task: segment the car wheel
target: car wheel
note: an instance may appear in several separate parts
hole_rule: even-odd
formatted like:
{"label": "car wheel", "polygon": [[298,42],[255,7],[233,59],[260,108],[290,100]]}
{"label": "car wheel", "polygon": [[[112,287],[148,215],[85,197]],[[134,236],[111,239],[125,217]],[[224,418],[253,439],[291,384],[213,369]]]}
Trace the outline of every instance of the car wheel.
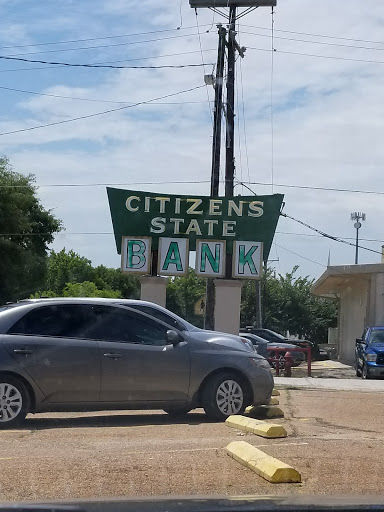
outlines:
{"label": "car wheel", "polygon": [[202,405],[208,418],[217,421],[223,421],[231,415],[242,414],[249,403],[247,387],[244,381],[236,375],[231,373],[226,372],[214,376],[208,380],[203,390],[202,397]]}
{"label": "car wheel", "polygon": [[362,378],[365,379],[371,379],[371,375],[367,366],[366,363],[364,363],[362,371]]}
{"label": "car wheel", "polygon": [[187,407],[178,407],[177,406],[173,407],[165,408],[164,411],[172,417],[174,417],[176,418],[185,416],[191,409]]}
{"label": "car wheel", "polygon": [[30,399],[29,394],[24,384],[16,378],[9,376],[4,376],[0,375],[0,428],[11,428],[20,425],[24,420],[30,408]]}
{"label": "car wheel", "polygon": [[357,377],[361,377],[362,375],[362,371],[358,361],[357,359],[355,366],[356,368],[356,375]]}

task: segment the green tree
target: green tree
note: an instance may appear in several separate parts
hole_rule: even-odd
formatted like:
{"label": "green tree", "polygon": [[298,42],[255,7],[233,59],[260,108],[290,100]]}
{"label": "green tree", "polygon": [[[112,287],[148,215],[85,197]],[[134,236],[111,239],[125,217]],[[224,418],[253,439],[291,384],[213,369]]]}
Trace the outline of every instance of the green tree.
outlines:
{"label": "green tree", "polygon": [[81,283],[68,283],[65,287],[63,291],[63,297],[89,297],[112,298],[122,298],[121,292],[117,290],[105,289],[99,289],[94,282],[85,281]]}
{"label": "green tree", "polygon": [[56,294],[59,296],[63,294],[65,286],[69,283],[81,283],[85,281],[92,281],[94,269],[92,268],[91,261],[84,257],[83,257],[71,250],[66,252],[65,248],[59,252],[51,251],[50,255],[48,259],[46,280],[45,283],[45,289]]}
{"label": "green tree", "polygon": [[194,270],[191,267],[187,276],[181,277],[175,277],[170,279],[167,286],[167,308],[169,309],[194,325],[201,327],[203,326],[203,317],[199,316],[195,314],[195,303],[201,298],[205,296],[206,281],[202,278],[197,277]]}
{"label": "green tree", "polygon": [[3,157],[0,160],[0,253],[1,257],[0,274],[0,303],[19,299],[28,296],[42,285],[45,276],[48,245],[53,241],[55,233],[62,229],[61,223],[51,212],[43,207],[36,195],[35,178],[32,174],[25,176],[13,170],[7,158]]}
{"label": "green tree", "polygon": [[98,288],[103,289],[119,290],[122,298],[127,298],[138,299],[140,296],[140,283],[138,277],[123,274],[120,269],[109,268],[101,265],[94,269],[93,276],[93,280]]}
{"label": "green tree", "polygon": [[[335,327],[337,323],[337,305],[335,301],[314,296],[310,293],[314,281],[306,277],[295,276],[299,267],[294,267],[292,271],[284,276],[280,274],[276,276],[274,270],[268,269],[265,273],[262,280],[263,312],[263,326],[283,334],[287,331],[302,338],[319,343],[325,343],[327,339],[327,331],[329,327]],[[248,281],[243,289],[242,308],[241,316],[243,325],[255,324],[256,299],[253,282]]]}

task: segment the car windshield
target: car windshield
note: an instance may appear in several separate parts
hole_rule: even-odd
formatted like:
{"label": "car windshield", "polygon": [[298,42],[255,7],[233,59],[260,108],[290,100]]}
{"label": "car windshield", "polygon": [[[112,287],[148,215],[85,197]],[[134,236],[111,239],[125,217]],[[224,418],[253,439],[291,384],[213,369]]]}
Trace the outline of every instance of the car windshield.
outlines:
{"label": "car windshield", "polygon": [[369,343],[384,343],[384,330],[373,330],[371,333],[369,341],[371,342]]}

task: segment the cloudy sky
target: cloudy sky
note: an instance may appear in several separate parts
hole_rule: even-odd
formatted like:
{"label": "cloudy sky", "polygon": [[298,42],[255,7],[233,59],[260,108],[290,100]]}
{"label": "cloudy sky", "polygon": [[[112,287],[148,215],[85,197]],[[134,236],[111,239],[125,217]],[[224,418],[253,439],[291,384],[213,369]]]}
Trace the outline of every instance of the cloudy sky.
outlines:
{"label": "cloudy sky", "polygon": [[[217,23],[226,21],[208,10],[199,9],[197,16],[186,0],[115,0],[111,1],[91,0],[0,0],[0,154],[8,156],[17,171],[36,174],[41,202],[63,220],[66,231],[58,235],[52,247],[72,249],[96,263],[119,267],[112,231],[105,186],[96,184],[124,184],[128,188],[168,193],[209,194],[212,124],[211,115],[212,87],[204,87],[204,73],[211,74],[216,57]],[[357,209],[368,215],[360,234],[366,247],[379,251],[384,243],[383,222],[383,195],[306,189],[294,186],[384,192],[384,83],[384,4],[373,0],[338,2],[331,0],[279,0],[274,16],[273,60],[270,8],[260,8],[239,20],[238,39],[247,48],[246,57],[237,65],[236,178],[248,184],[257,193],[284,192],[286,213],[328,233],[353,240],[354,230],[349,214]],[[287,272],[297,263],[301,274],[317,277],[324,271],[330,250],[332,264],[349,264],[354,262],[354,249],[321,237],[291,220],[281,218],[270,257],[278,272]],[[101,63],[116,66],[153,66],[199,64],[193,67],[149,69],[120,69],[54,66],[50,64],[4,59],[11,58],[82,64]],[[27,131],[22,130],[151,101],[144,105],[121,109],[111,113]],[[360,259],[363,263],[379,262],[381,255],[361,250]],[[240,185],[235,192],[250,195]]]}

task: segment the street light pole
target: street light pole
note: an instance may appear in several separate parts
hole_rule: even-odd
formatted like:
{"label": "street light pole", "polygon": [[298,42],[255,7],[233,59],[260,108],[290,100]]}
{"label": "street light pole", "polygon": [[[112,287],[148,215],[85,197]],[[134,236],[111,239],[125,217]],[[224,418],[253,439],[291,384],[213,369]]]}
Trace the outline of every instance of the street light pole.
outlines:
{"label": "street light pole", "polygon": [[358,264],[358,259],[359,239],[359,231],[362,226],[362,224],[359,220],[364,221],[366,220],[366,215],[365,213],[357,212],[352,212],[351,215],[351,221],[355,221],[354,226],[356,230],[356,237],[355,258],[355,264]]}

